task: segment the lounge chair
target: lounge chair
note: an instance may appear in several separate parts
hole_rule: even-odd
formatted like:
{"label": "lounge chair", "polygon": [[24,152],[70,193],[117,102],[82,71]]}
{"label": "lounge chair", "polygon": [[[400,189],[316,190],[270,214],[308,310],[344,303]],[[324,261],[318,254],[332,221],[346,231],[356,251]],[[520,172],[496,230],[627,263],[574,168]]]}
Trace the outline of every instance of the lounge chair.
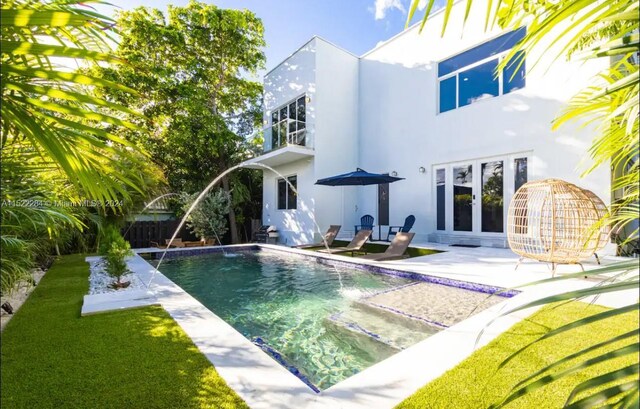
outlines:
{"label": "lounge chair", "polygon": [[398,232],[384,253],[370,254],[361,256],[358,258],[374,261],[380,261],[393,260],[407,258],[406,251],[415,234],[416,233],[408,233]]}
{"label": "lounge chair", "polygon": [[369,230],[373,231],[374,221],[374,217],[368,214],[361,217],[361,224],[359,225],[355,225],[354,228],[354,233],[357,233],[356,234],[361,230]]}
{"label": "lounge chair", "polygon": [[390,241],[390,237],[395,235],[400,232],[407,233],[410,231],[414,224],[416,219],[414,215],[410,215],[405,219],[404,224],[403,226],[389,226],[389,229],[386,241]]}
{"label": "lounge chair", "polygon": [[341,228],[341,225],[331,225],[327,231],[324,236],[324,240],[316,243],[307,244],[303,245],[293,246],[294,248],[303,249],[325,246],[325,241],[327,246],[330,246],[333,242]]}
{"label": "lounge chair", "polygon": [[360,251],[366,242],[372,234],[372,230],[360,230],[354,237],[353,239],[347,246],[328,249],[323,249],[318,251],[321,252],[331,254],[336,254],[348,252],[352,253],[356,251]]}
{"label": "lounge chair", "polygon": [[181,238],[175,238],[171,244],[171,246],[169,246],[170,239],[165,239],[165,245],[160,245],[159,243],[152,241],[150,243],[151,245],[161,249],[165,249],[170,247],[173,248],[181,248],[185,247],[185,243],[184,242],[183,243]]}

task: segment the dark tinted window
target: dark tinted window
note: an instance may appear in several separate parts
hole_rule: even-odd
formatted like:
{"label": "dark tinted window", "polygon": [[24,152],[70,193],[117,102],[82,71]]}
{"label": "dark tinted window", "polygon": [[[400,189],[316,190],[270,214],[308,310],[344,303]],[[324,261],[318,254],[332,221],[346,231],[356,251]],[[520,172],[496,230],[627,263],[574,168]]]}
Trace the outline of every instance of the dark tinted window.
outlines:
{"label": "dark tinted window", "polygon": [[297,196],[296,192],[297,188],[297,176],[292,176],[288,178],[288,180],[291,185],[287,184],[288,193],[287,198],[287,208],[290,209],[296,209],[297,207]]}
{"label": "dark tinted window", "polygon": [[481,164],[482,188],[481,215],[482,232],[503,232],[503,211],[504,207],[503,184],[503,161],[494,161]]}
{"label": "dark tinted window", "polygon": [[[302,97],[297,100],[297,120],[301,122],[306,122],[306,104],[305,97]],[[304,127],[304,124],[299,124],[299,128],[300,126]]]}
{"label": "dark tinted window", "polygon": [[518,158],[514,160],[514,168],[515,173],[514,178],[515,184],[514,182],[514,186],[516,192],[522,185],[526,183],[528,179],[527,170],[527,158]]}
{"label": "dark tinted window", "polygon": [[445,230],[445,169],[436,169],[436,190],[437,230]]}
{"label": "dark tinted window", "polygon": [[281,209],[286,209],[287,191],[287,185],[285,180],[283,179],[279,179],[278,182],[277,201],[278,209],[283,210]]}

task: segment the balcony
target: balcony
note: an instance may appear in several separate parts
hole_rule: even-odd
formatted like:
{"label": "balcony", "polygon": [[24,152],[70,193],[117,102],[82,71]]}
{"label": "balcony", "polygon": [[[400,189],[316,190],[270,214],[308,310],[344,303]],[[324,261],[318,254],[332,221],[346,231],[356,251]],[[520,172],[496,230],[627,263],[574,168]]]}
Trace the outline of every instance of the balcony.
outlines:
{"label": "balcony", "polygon": [[288,119],[280,122],[274,125],[264,129],[264,139],[263,152],[265,153],[288,146],[300,146],[313,149],[313,133],[309,123]]}
{"label": "balcony", "polygon": [[290,120],[284,120],[270,127],[264,129],[264,137],[263,154],[257,157],[244,162],[246,168],[265,169],[259,164],[275,167],[305,159],[309,159],[315,156],[315,152],[313,148],[313,128],[310,124],[298,121]]}

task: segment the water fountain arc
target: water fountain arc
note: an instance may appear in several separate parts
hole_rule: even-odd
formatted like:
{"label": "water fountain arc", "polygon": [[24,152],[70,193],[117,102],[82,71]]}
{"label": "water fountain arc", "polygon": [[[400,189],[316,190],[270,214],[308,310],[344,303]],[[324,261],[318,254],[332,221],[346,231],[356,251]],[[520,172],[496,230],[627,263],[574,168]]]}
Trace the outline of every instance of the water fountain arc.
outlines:
{"label": "water fountain arc", "polygon": [[[146,285],[147,288],[150,288],[152,282],[162,263],[163,262],[168,250],[172,244],[180,230],[182,229],[186,221],[189,216],[204,197],[221,181],[223,177],[238,169],[247,167],[248,165],[244,163],[240,163],[240,164],[230,167],[219,175],[203,189],[201,193],[196,198],[185,213],[169,241],[151,275],[151,277]],[[294,192],[298,195],[298,191],[289,180],[280,173],[270,166],[260,163],[254,163],[250,166],[257,166],[269,170],[273,172],[284,180]],[[311,217],[317,231],[320,235],[324,244],[325,248],[329,251],[330,248],[317,222],[314,217]],[[340,284],[340,291],[343,291],[342,277],[336,266],[333,267],[338,276]]]}

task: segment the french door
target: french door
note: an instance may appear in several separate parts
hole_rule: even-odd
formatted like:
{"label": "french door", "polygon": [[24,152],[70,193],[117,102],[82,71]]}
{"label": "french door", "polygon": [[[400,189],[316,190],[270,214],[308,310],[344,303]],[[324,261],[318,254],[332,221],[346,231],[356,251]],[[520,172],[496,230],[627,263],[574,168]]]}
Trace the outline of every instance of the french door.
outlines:
{"label": "french door", "polygon": [[445,232],[459,234],[471,234],[502,235],[506,230],[505,224],[508,201],[519,186],[527,180],[526,154],[511,155],[444,164],[434,166],[435,183],[434,196],[436,223],[436,230]]}

